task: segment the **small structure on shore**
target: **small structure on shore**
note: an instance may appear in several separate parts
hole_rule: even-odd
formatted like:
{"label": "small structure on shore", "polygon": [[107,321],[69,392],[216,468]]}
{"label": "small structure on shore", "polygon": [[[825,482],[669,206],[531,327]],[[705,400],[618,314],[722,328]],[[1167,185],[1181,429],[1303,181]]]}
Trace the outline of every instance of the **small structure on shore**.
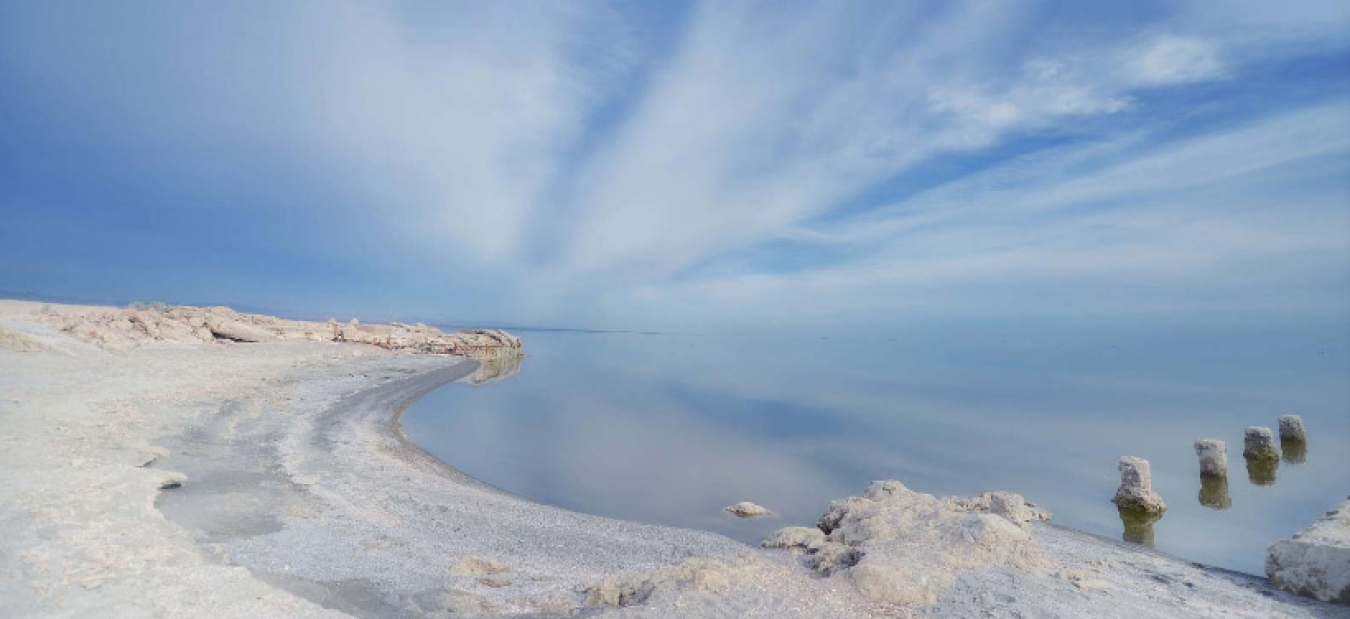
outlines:
{"label": "small structure on shore", "polygon": [[1245,429],[1243,457],[1252,460],[1278,460],[1280,456],[1274,442],[1274,435],[1271,429],[1267,427],[1252,426]]}
{"label": "small structure on shore", "polygon": [[1120,510],[1130,512],[1140,512],[1148,514],[1160,514],[1168,509],[1166,503],[1151,487],[1151,474],[1149,462],[1142,458],[1130,456],[1120,457],[1118,467],[1121,477],[1121,484],[1112,501]]}
{"label": "small structure on shore", "polygon": [[1227,477],[1227,457],[1226,442],[1215,439],[1200,439],[1194,442],[1194,448],[1199,460],[1200,472],[1202,476],[1213,477]]}

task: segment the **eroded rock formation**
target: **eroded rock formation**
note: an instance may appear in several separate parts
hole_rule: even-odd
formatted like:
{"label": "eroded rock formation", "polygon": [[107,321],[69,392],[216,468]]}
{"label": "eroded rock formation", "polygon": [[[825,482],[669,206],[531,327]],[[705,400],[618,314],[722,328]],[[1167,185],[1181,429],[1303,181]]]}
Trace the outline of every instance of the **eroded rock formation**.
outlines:
{"label": "eroded rock formation", "polygon": [[262,315],[241,313],[226,307],[197,307],[177,306],[157,309],[112,308],[73,312],[43,312],[38,315],[38,320],[109,350],[127,350],[154,342],[205,343],[226,342],[261,342],[300,340],[361,343],[392,350],[429,354],[453,354],[485,359],[520,357],[522,350],[521,339],[499,330],[463,330],[457,333],[447,333],[423,324],[409,325],[395,322],[387,325],[363,325],[354,319],[344,324],[332,319],[324,322],[291,320]]}
{"label": "eroded rock formation", "polygon": [[871,484],[862,496],[833,501],[819,521],[817,530],[792,526],[776,532],[765,543],[766,547],[786,548],[802,555],[807,566],[827,576],[846,578],[868,599],[878,602],[907,605],[930,604],[965,571],[988,566],[1003,566],[1034,573],[1042,572],[1046,564],[1040,550],[1025,528],[1030,521],[1047,519],[1049,515],[1012,493],[993,493],[970,499],[953,497],[943,498],[910,490],[898,481],[882,481]]}

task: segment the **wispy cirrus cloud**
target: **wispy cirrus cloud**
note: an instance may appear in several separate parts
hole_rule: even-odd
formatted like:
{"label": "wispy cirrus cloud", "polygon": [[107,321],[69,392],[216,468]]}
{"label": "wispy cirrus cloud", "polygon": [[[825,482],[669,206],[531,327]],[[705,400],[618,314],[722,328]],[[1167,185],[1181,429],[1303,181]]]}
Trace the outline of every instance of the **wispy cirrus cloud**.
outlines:
{"label": "wispy cirrus cloud", "polygon": [[[1332,281],[1345,272],[1344,203],[1346,80],[1350,11],[1342,3],[1311,1],[1288,4],[1184,2],[1162,6],[1036,2],[781,4],[699,2],[606,7],[585,3],[325,4],[125,6],[8,5],[0,9],[0,116],[8,229],[37,231],[0,238],[28,265],[0,271],[13,288],[54,281],[167,297],[210,290],[192,271],[210,270],[267,294],[270,303],[366,306],[371,298],[412,313],[592,324],[636,315],[672,325],[701,317],[886,315],[920,306],[973,312],[992,300],[1038,307],[1008,282],[1038,282],[1039,298],[1074,299],[1074,291],[1127,278],[1178,304],[1236,294],[1239,262],[1251,285],[1293,290],[1291,282]],[[176,254],[175,271],[154,264],[153,252],[89,261],[104,236]],[[1313,305],[1312,284],[1300,284],[1296,296]],[[128,271],[147,274],[133,284],[116,277]]]}

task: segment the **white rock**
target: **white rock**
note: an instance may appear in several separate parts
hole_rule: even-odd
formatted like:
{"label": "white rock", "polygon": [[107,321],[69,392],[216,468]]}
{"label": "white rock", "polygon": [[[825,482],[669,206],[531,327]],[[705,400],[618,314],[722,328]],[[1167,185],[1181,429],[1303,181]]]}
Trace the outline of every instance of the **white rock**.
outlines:
{"label": "white rock", "polygon": [[1038,545],[1013,519],[1030,518],[1026,503],[1019,496],[1002,492],[997,501],[1005,515],[969,511],[966,500],[940,498],[910,490],[897,481],[874,482],[862,496],[832,502],[829,510],[821,519],[821,528],[828,531],[827,542],[807,557],[808,565],[828,575],[844,574],[869,600],[899,604],[930,604],[964,571],[997,565],[1039,574],[1045,564]]}
{"label": "white rock", "polygon": [[1292,539],[1281,540],[1269,547],[1265,564],[1266,574],[1274,585],[1283,589],[1328,602],[1350,604],[1350,497],[1339,506],[1294,535]]}

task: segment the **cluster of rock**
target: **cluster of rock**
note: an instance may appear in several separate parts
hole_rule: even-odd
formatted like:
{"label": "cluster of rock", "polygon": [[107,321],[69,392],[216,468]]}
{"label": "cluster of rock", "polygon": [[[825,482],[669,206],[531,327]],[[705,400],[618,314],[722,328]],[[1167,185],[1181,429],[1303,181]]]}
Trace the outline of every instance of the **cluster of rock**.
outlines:
{"label": "cluster of rock", "polygon": [[265,342],[295,340],[362,343],[392,350],[431,354],[454,354],[482,359],[520,356],[523,350],[520,339],[500,330],[465,330],[450,334],[423,324],[362,325],[355,318],[343,324],[333,319],[323,322],[291,320],[262,315],[241,313],[226,307],[198,307],[177,306],[155,309],[128,308],[70,312],[39,312],[39,320],[108,350],[127,350],[158,341],[187,343],[198,342]]}
{"label": "cluster of rock", "polygon": [[763,543],[767,547],[788,549],[802,556],[806,566],[825,576],[848,579],[864,597],[877,602],[907,605],[930,605],[962,572],[988,566],[1007,567],[1038,574],[1047,567],[1039,547],[1028,531],[1030,521],[1049,519],[1049,514],[1026,502],[1019,494],[997,492],[970,499],[952,497],[942,498],[910,490],[898,481],[874,481],[861,496],[834,500],[815,528],[789,527],[779,530]]}

